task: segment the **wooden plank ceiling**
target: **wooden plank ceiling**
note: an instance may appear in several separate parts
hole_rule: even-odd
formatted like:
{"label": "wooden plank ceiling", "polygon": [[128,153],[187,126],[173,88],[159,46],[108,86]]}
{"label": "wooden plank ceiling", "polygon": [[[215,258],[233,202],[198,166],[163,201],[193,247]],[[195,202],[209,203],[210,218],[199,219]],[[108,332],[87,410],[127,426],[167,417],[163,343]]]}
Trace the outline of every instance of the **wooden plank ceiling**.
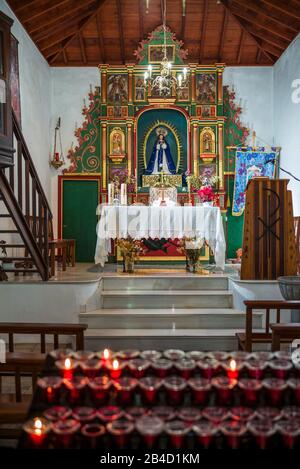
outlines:
{"label": "wooden plank ceiling", "polygon": [[[121,64],[134,62],[133,51],[137,48],[139,40],[146,39],[148,34],[162,23],[161,8],[161,0],[149,0],[149,11],[146,12],[146,0],[7,0],[10,6],[50,65],[55,66],[95,66],[100,63]],[[224,62],[228,65],[273,65],[300,31],[300,0],[185,0],[167,0],[167,24],[189,51],[188,62],[193,63],[209,64],[217,62]],[[187,6],[183,16],[183,3]]]}

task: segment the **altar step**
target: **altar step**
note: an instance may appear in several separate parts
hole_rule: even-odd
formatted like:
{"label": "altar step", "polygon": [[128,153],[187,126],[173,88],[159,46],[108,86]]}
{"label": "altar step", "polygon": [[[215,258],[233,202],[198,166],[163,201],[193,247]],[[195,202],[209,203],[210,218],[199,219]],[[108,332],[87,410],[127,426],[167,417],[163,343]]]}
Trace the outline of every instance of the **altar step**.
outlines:
{"label": "altar step", "polygon": [[225,290],[156,290],[152,291],[148,290],[103,290],[101,294],[101,304],[102,308],[119,308],[134,309],[138,308],[147,309],[151,309],[155,308],[160,309],[176,307],[177,308],[232,308],[232,293]]}
{"label": "altar step", "polygon": [[[245,327],[245,313],[241,311],[230,308],[207,308],[183,309],[179,308],[174,310],[170,309],[146,309],[101,309],[96,311],[85,313],[81,313],[79,317],[79,322],[87,324],[89,329],[106,330],[126,330],[148,329],[156,334],[158,329],[166,329],[164,330],[177,329],[183,330],[190,329],[241,329]],[[262,328],[262,321],[263,313],[253,313],[253,328]]]}

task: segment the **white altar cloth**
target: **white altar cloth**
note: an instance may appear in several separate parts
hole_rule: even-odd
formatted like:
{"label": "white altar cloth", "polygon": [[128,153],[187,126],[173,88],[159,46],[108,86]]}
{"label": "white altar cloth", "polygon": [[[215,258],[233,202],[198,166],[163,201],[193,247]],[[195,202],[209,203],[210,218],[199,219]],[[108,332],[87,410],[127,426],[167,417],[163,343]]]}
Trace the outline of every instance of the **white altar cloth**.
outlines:
{"label": "white altar cloth", "polygon": [[100,217],[97,226],[97,241],[95,253],[95,263],[103,266],[108,257],[108,254],[111,248],[111,239],[129,238],[138,239],[146,238],[159,239],[163,238],[170,239],[195,238],[207,243],[213,251],[217,267],[224,270],[226,245],[221,214],[219,207],[203,206],[161,206],[157,207],[151,206],[135,205],[125,206],[100,204],[97,209],[97,213]]}

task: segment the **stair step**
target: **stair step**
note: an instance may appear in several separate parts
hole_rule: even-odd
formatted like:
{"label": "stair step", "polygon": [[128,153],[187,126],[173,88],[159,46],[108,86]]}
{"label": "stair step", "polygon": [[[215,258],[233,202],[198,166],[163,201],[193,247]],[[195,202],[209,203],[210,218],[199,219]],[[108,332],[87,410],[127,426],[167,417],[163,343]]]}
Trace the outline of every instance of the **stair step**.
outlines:
{"label": "stair step", "polygon": [[7,248],[25,248],[25,245],[23,244],[6,244],[6,243],[2,245],[2,247]]}
{"label": "stair step", "polygon": [[0,233],[3,234],[18,234],[18,231],[16,230],[0,230]]}
{"label": "stair step", "polygon": [[11,215],[9,214],[0,214],[0,218],[11,218]]}
{"label": "stair step", "polygon": [[192,274],[173,274],[169,276],[165,274],[147,275],[139,275],[138,272],[135,276],[123,274],[121,276],[109,275],[103,277],[103,291],[125,291],[138,291],[136,290],[149,291],[186,290],[228,290],[228,278],[224,276],[217,276],[212,277]]}

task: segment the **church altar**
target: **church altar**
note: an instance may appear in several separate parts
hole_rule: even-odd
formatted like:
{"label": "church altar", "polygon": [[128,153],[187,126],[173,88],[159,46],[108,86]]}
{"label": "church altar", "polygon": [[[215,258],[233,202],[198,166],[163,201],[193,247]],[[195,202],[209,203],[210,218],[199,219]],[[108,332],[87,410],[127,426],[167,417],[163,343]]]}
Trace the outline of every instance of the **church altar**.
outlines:
{"label": "church altar", "polygon": [[224,271],[226,245],[221,212],[219,207],[207,206],[170,206],[116,205],[100,204],[97,209],[97,214],[100,218],[96,228],[97,234],[97,240],[95,254],[95,263],[99,264],[103,267],[108,258],[108,253],[110,252],[112,239],[130,238],[139,240],[144,238],[159,239],[163,238],[172,239],[195,238],[197,241],[197,249],[199,246],[199,241],[202,245],[206,242],[214,254],[216,266]]}

